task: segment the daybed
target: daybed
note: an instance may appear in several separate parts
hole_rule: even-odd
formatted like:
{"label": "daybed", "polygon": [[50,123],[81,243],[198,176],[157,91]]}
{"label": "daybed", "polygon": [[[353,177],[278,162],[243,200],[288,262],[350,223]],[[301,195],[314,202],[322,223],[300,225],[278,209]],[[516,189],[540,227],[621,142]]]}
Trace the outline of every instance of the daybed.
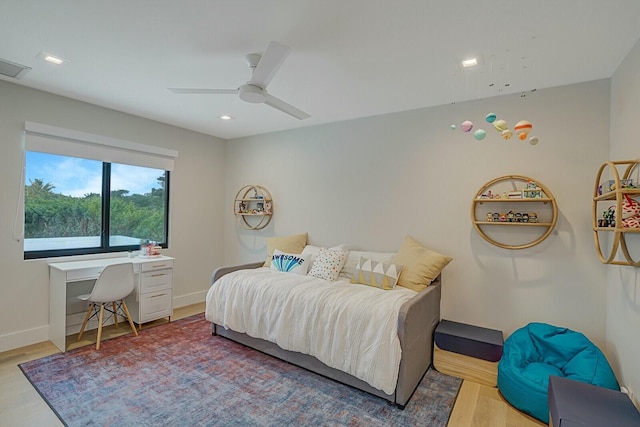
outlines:
{"label": "daybed", "polygon": [[212,322],[212,334],[225,337],[314,372],[386,399],[403,409],[432,363],[433,349],[433,333],[440,319],[441,280],[439,272],[452,258],[441,257],[436,270],[430,269],[431,274],[437,272],[432,280],[426,280],[426,287],[418,292],[398,286],[388,291],[353,283],[344,275],[329,281],[309,275],[278,271],[262,262],[219,268],[212,274],[212,285],[207,295],[206,318]]}

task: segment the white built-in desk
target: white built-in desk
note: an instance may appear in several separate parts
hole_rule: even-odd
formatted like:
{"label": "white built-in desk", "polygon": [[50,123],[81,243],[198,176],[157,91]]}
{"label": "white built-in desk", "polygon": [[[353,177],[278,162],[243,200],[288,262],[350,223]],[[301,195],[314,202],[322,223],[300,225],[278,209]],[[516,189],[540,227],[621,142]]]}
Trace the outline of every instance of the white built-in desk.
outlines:
{"label": "white built-in desk", "polygon": [[50,279],[49,338],[63,353],[66,348],[66,313],[67,287],[75,282],[95,280],[107,265],[122,263],[133,263],[136,276],[134,292],[125,299],[134,322],[139,325],[143,323],[172,315],[172,286],[173,258],[164,256],[154,257],[122,257],[53,263],[49,263]]}

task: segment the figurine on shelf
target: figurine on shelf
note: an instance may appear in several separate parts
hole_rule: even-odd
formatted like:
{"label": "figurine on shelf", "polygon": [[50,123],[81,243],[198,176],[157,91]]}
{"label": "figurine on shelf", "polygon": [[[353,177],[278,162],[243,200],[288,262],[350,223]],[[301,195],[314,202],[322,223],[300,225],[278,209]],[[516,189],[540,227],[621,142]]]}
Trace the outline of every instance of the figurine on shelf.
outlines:
{"label": "figurine on shelf", "polygon": [[621,188],[635,188],[634,182],[633,179],[620,179],[620,184]]}
{"label": "figurine on shelf", "polygon": [[500,221],[499,216],[499,214],[497,213],[493,213],[492,216],[492,222],[498,222]]}
{"label": "figurine on shelf", "polygon": [[486,221],[488,222],[492,222],[493,220],[493,214],[490,212],[488,212],[486,216]]}
{"label": "figurine on shelf", "polygon": [[507,220],[507,214],[503,212],[499,214],[499,221],[502,222],[506,222]]}
{"label": "figurine on shelf", "polygon": [[529,222],[529,214],[527,213],[523,213],[522,216],[522,222],[527,223]]}
{"label": "figurine on shelf", "polygon": [[239,213],[247,213],[247,207],[245,202],[243,201],[239,203],[238,210]]}
{"label": "figurine on shelf", "polygon": [[529,213],[529,222],[532,223],[538,223],[538,218],[537,214],[538,213],[533,212]]}
{"label": "figurine on shelf", "polygon": [[508,222],[515,222],[515,215],[513,211],[509,211],[506,217]]}
{"label": "figurine on shelf", "polygon": [[264,210],[266,215],[271,215],[272,213],[272,202],[270,201],[266,201],[264,205]]}

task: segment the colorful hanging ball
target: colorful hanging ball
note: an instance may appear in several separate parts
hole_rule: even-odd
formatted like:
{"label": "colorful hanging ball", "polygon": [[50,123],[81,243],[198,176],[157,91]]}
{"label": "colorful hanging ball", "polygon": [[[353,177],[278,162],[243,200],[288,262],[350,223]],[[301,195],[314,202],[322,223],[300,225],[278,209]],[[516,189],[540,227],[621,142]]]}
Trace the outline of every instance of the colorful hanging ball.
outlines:
{"label": "colorful hanging ball", "polygon": [[465,132],[467,132],[471,131],[473,127],[473,123],[471,121],[467,120],[465,121],[463,121],[461,125],[461,129]]}
{"label": "colorful hanging ball", "polygon": [[511,130],[510,129],[506,129],[501,132],[501,135],[504,140],[510,140],[513,134]]}
{"label": "colorful hanging ball", "polygon": [[494,123],[497,117],[495,113],[488,113],[485,118],[488,123]]}
{"label": "colorful hanging ball", "polygon": [[494,121],[493,125],[496,130],[500,132],[501,132],[507,129],[508,127],[506,121],[502,119],[497,119],[499,120]]}
{"label": "colorful hanging ball", "polygon": [[532,145],[537,145],[539,141],[539,138],[535,136],[533,136],[527,141]]}
{"label": "colorful hanging ball", "polygon": [[518,136],[521,140],[525,140],[526,139],[528,134],[531,130],[532,129],[532,125],[529,121],[525,120],[520,120],[522,121],[517,122],[515,126],[514,125],[514,130]]}
{"label": "colorful hanging ball", "polygon": [[456,129],[456,125],[455,124],[451,124],[450,127],[451,130],[455,130]]}
{"label": "colorful hanging ball", "polygon": [[486,131],[483,129],[479,129],[474,132],[474,138],[478,141],[479,141],[483,140],[486,136]]}

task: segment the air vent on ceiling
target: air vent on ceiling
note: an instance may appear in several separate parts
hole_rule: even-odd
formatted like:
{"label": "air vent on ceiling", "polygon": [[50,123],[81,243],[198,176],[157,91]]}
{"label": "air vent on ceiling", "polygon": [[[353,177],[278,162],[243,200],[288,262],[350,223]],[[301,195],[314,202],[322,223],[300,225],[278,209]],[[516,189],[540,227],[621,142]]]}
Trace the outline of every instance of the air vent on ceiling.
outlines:
{"label": "air vent on ceiling", "polygon": [[0,75],[2,75],[17,79],[21,78],[32,68],[11,62],[4,59],[0,58]]}

